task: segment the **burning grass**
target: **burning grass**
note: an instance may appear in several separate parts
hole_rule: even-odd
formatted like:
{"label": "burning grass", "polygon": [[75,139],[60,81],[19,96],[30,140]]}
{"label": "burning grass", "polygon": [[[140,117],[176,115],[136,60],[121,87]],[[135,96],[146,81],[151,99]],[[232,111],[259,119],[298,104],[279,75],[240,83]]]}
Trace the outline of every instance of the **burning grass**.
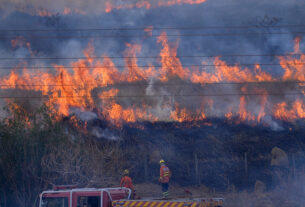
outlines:
{"label": "burning grass", "polygon": [[[7,117],[0,122],[0,147],[0,170],[6,174],[0,174],[2,192],[0,199],[5,198],[9,203],[31,206],[40,191],[47,188],[51,184],[77,184],[82,187],[115,186],[119,184],[120,176],[123,169],[128,168],[136,184],[145,182],[152,183],[157,183],[159,172],[159,166],[158,161],[160,157],[164,158],[173,172],[172,187],[181,188],[198,185],[205,185],[208,193],[218,192],[225,193],[229,191],[252,190],[256,180],[261,180],[267,185],[267,191],[270,191],[279,184],[272,178],[277,176],[270,167],[270,153],[272,148],[277,146],[285,150],[289,157],[294,160],[291,164],[291,168],[285,171],[285,176],[292,178],[298,174],[302,175],[305,145],[303,137],[305,136],[304,121],[300,120],[294,123],[288,122],[283,122],[283,130],[275,131],[263,126],[251,126],[242,123],[233,125],[222,119],[208,119],[208,121],[184,122],[137,122],[125,123],[119,128],[106,119],[101,119],[93,113],[88,114],[80,111],[71,116],[58,119],[52,108],[45,107],[30,113],[27,109],[16,104],[11,104],[7,112]],[[247,153],[248,173],[245,173],[245,153]],[[28,191],[23,189],[33,189]]]}
{"label": "burning grass", "polygon": [[[141,51],[141,45],[126,43],[125,58],[125,65],[123,70],[119,69],[110,57],[106,57],[101,60],[91,58],[95,56],[93,42],[90,42],[84,52],[86,59],[81,59],[70,63],[70,66],[58,65],[53,65],[52,71],[34,70],[26,62],[13,68],[10,74],[2,78],[3,92],[12,88],[20,90],[36,91],[42,94],[42,99],[47,105],[51,106],[61,115],[66,116],[71,115],[71,108],[78,108],[84,111],[96,110],[98,116],[120,126],[124,123],[128,123],[140,121],[174,121],[183,122],[204,121],[208,118],[227,118],[228,122],[232,122],[232,117],[240,119],[234,123],[268,124],[272,126],[276,120],[294,121],[305,117],[303,80],[304,81],[304,54],[294,55],[299,52],[299,44],[300,40],[296,37],[294,52],[285,56],[278,57],[280,66],[284,72],[282,77],[274,77],[263,70],[259,64],[255,64],[252,68],[244,67],[238,63],[229,66],[221,57],[211,58],[207,61],[213,63],[213,70],[207,70],[204,61],[201,67],[194,70],[184,66],[177,54],[178,43],[169,42],[166,33],[162,33],[156,41],[161,46],[160,57],[157,61],[161,67],[154,66],[151,62],[146,68],[137,64],[137,56]],[[19,44],[25,44],[20,39],[12,42],[14,48]],[[22,72],[18,73],[16,69],[22,69]],[[30,95],[29,100],[34,99]],[[39,96],[34,98],[39,100]]]}

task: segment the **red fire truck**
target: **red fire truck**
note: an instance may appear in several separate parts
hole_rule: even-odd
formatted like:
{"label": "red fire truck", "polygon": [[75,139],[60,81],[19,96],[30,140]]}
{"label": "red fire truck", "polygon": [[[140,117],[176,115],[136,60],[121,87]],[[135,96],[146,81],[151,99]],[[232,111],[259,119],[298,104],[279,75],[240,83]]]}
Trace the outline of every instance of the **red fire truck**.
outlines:
{"label": "red fire truck", "polygon": [[53,190],[43,191],[40,195],[40,203],[39,207],[223,207],[223,199],[219,198],[205,199],[206,198],[181,199],[165,200],[159,199],[150,199],[134,200],[130,200],[131,196],[131,190],[127,188],[79,188],[68,186],[58,186],[53,188]]}

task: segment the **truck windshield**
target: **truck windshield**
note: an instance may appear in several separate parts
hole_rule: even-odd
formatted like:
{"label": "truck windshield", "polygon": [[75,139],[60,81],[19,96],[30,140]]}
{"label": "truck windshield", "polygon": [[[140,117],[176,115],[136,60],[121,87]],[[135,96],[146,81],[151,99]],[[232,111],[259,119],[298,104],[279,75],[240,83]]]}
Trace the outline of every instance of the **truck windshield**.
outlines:
{"label": "truck windshield", "polygon": [[68,207],[68,198],[66,197],[43,197],[42,199],[41,206],[39,207]]}

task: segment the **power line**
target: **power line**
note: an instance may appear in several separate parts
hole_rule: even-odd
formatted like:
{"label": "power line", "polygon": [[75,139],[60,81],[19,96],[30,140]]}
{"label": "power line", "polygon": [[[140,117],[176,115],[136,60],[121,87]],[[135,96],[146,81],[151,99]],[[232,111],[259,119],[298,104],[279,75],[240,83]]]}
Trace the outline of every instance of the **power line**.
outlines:
{"label": "power line", "polygon": [[[176,67],[182,66],[183,67],[226,67],[245,66],[257,66],[255,65],[264,66],[280,66],[283,64],[275,63],[238,63],[234,64],[215,64],[187,65],[171,65],[171,66]],[[97,69],[108,68],[106,69],[115,68],[129,68],[129,67],[133,68],[137,67],[148,68],[152,67],[157,68],[161,68],[164,66],[158,65],[160,66],[145,65],[125,66],[95,66],[81,67],[63,66],[61,65],[57,67],[62,67],[66,69],[76,69],[74,68],[81,69]],[[27,70],[53,69],[58,66],[43,66],[41,67],[26,67]],[[0,67],[0,70],[23,70],[25,66],[15,67],[17,66],[13,66],[11,67]],[[305,65],[305,61],[300,63],[288,63],[283,65],[293,65],[291,66],[298,65]],[[165,67],[169,67],[169,66],[165,66]]]}
{"label": "power line", "polygon": [[165,57],[166,58],[174,58],[172,57],[181,58],[200,58],[221,57],[268,57],[289,56],[298,56],[305,55],[302,53],[296,53],[292,54],[226,54],[206,55],[189,55],[169,56],[138,56],[140,57],[129,56],[125,57],[121,56],[105,56],[79,57],[0,57],[0,60],[37,60],[62,60],[69,59],[67,60],[78,59],[103,59],[107,58],[114,59],[126,59],[124,58],[131,59],[153,59]]}
{"label": "power line", "polygon": [[90,83],[82,83],[78,85],[76,84],[60,84],[62,82],[58,81],[59,84],[45,85],[46,84],[4,84],[0,85],[0,87],[15,87],[13,88],[8,88],[11,89],[20,89],[17,87],[54,87],[77,86],[75,87],[84,86],[89,86],[91,85],[99,87],[106,87],[127,86],[170,86],[189,85],[193,86],[198,85],[243,85],[249,84],[250,85],[257,84],[261,85],[262,84],[305,84],[305,81],[275,81],[245,82],[212,82],[198,83],[194,82],[190,83],[191,82],[185,83],[134,83],[136,82],[128,83],[122,83],[108,84]]}
{"label": "power line", "polygon": [[135,27],[107,28],[71,28],[51,29],[22,29],[2,28],[1,27],[0,32],[8,32],[12,31],[13,32],[24,31],[35,32],[39,31],[44,32],[57,31],[55,32],[62,31],[115,31],[120,30],[118,31],[139,30],[151,29],[154,30],[194,30],[215,29],[247,29],[252,28],[256,29],[275,28],[292,28],[305,27],[305,25],[296,25],[290,24],[292,25],[286,24],[288,25],[270,25],[266,26],[262,25],[256,25],[246,26],[242,25],[238,26],[230,25],[232,26],[203,26],[183,27],[156,27],[152,26],[142,27]]}
{"label": "power line", "polygon": [[[196,34],[171,34],[161,35],[163,34],[157,35],[154,34],[150,35],[104,35],[84,36],[70,36],[72,35],[60,36],[23,36],[21,37],[32,39],[64,39],[77,38],[81,39],[100,38],[134,38],[139,37],[137,38],[164,37],[208,37],[213,36],[211,37],[222,36],[250,36],[271,35],[304,35],[305,33],[305,32],[301,31],[297,31],[299,32],[263,32],[257,33],[259,32],[235,33],[216,33]],[[0,39],[13,39],[20,38],[20,36],[0,36]]]}
{"label": "power line", "polygon": [[[92,98],[107,99],[126,98],[140,98],[159,97],[209,97],[228,96],[277,96],[296,95],[303,95],[305,94],[301,92],[297,92],[295,93],[246,93],[241,93],[221,94],[187,94],[175,95],[177,94],[171,95],[149,95],[145,96],[141,95],[123,96],[61,96],[55,98]],[[47,96],[31,96],[27,97],[23,96],[0,96],[0,99],[43,99],[50,98]]]}

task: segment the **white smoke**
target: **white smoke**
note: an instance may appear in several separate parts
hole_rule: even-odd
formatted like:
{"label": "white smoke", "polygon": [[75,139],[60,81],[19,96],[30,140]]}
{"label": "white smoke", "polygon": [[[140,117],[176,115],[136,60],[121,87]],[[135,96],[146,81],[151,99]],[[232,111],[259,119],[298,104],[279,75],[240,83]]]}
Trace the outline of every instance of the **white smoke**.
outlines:
{"label": "white smoke", "polygon": [[72,10],[78,10],[85,13],[99,13],[104,12],[105,8],[105,0],[89,0],[85,1],[79,0],[54,0],[50,1],[32,0],[26,0],[28,1],[20,0],[1,0],[0,9],[1,9],[7,14],[15,11],[19,11],[31,14],[37,14],[38,10],[45,10],[56,14],[57,13],[62,13],[66,7]]}
{"label": "white smoke", "polygon": [[71,116],[75,115],[76,117],[89,125],[87,128],[88,131],[91,135],[101,139],[115,140],[119,140],[121,138],[112,131],[107,128],[103,128],[98,124],[94,124],[90,123],[95,121],[94,120],[98,119],[98,115],[95,113],[91,111],[82,110],[78,108],[70,108],[69,112],[70,116]]}
{"label": "white smoke", "polygon": [[[69,13],[75,13],[88,15],[105,13],[107,8],[107,4],[110,5],[115,6],[134,5],[135,8],[137,3],[142,3],[138,0],[89,0],[85,1],[81,0],[54,0],[50,1],[32,0],[26,0],[28,1],[20,0],[1,0],[0,9],[7,15],[12,12],[17,11],[28,13],[33,15],[37,15],[39,11],[43,11],[50,12],[50,14],[55,14],[59,13],[60,14],[64,13],[69,10]],[[160,1],[164,6],[169,2],[174,2],[171,0],[163,0],[159,1],[147,1],[152,7],[156,7]]]}
{"label": "white smoke", "polygon": [[84,111],[78,108],[70,108],[69,113],[71,114],[69,115],[74,115],[81,119],[83,121],[88,121],[98,118],[98,117],[95,113],[88,111]]}
{"label": "white smoke", "polygon": [[158,117],[159,120],[166,121],[171,121],[170,114],[175,110],[173,106],[173,104],[175,101],[173,96],[169,96],[172,94],[168,92],[163,87],[158,91],[155,90],[154,85],[154,80],[155,79],[151,78],[148,83],[148,85],[145,91],[145,95],[148,96],[153,96],[157,95],[158,96],[152,98],[157,102],[149,112],[155,116]]}

